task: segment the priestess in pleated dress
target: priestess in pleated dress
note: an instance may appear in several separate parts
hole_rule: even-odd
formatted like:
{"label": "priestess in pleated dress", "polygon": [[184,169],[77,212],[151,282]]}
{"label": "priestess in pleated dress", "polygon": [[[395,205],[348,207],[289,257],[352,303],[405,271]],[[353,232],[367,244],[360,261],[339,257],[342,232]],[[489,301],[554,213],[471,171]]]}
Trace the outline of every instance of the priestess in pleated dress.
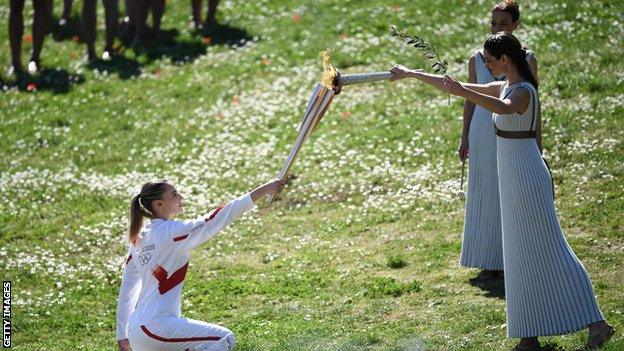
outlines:
{"label": "priestess in pleated dress", "polygon": [[463,97],[495,113],[494,120],[497,145],[498,178],[500,199],[507,312],[508,338],[522,338],[514,350],[520,351],[541,350],[537,336],[564,334],[588,327],[590,332],[586,347],[591,349],[599,347],[614,334],[614,329],[605,322],[596,302],[588,274],[564,238],[555,210],[550,174],[542,158],[535,138],[536,112],[538,102],[537,83],[526,61],[526,52],[511,33],[499,32],[485,42],[483,52],[487,67],[496,75],[504,73],[507,78],[506,82],[494,82],[487,84],[461,83],[447,76],[439,76],[409,69],[399,65],[390,70],[394,75],[391,80],[413,77],[456,95]]}
{"label": "priestess in pleated dress", "polygon": [[505,84],[501,91],[501,99],[506,98],[515,89],[529,90],[530,100],[525,113],[493,114],[497,136],[497,155],[505,269],[505,280],[507,308],[507,331],[509,337],[516,338],[564,334],[584,328],[592,323],[604,320],[596,302],[588,274],[574,253],[564,237],[555,210],[551,177],[547,167],[541,156],[533,135],[536,117],[537,91],[530,83],[520,82],[513,85]]}
{"label": "priestess in pleated dress", "polygon": [[[461,266],[479,268],[490,271],[503,271],[503,259],[502,235],[496,151],[496,137],[491,112],[483,107],[476,105],[470,123],[470,127],[468,136],[470,153],[465,215],[460,261]],[[480,51],[476,51],[473,56],[477,84],[486,84],[498,80],[503,80],[504,76],[497,79],[485,65],[483,55]],[[528,51],[526,56],[527,62],[532,59],[533,53]]]}
{"label": "priestess in pleated dress", "polygon": [[[468,182],[460,261],[461,266],[483,269],[477,278],[491,279],[504,270],[501,221],[496,154],[496,138],[492,116],[492,112],[466,99],[464,106],[464,112],[461,143],[458,150],[460,159],[468,159]],[[514,1],[502,1],[491,7],[491,34],[503,31],[512,33],[518,28],[520,17],[520,9]],[[469,59],[469,79],[471,83],[486,84],[498,80],[506,80],[504,75],[495,77],[486,66],[482,51],[477,49]],[[526,58],[533,73],[537,79],[537,63],[532,51],[527,51]]]}

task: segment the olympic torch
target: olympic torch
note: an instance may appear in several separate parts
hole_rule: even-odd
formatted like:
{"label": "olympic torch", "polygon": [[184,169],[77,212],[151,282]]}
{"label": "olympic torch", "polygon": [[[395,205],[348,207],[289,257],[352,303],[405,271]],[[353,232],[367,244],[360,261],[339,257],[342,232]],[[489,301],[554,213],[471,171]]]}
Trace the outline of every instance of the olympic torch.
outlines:
{"label": "olympic torch", "polygon": [[368,83],[380,81],[388,80],[394,75],[388,71],[377,72],[363,73],[354,74],[342,75],[339,70],[335,69],[335,75],[332,81],[332,87],[336,95],[341,92],[343,86],[357,84]]}
{"label": "olympic torch", "polygon": [[[310,98],[301,123],[298,136],[278,176],[278,179],[285,180],[302,146],[317,127],[320,121],[328,109],[335,95],[339,94],[344,86],[388,80],[394,75],[390,71],[353,74],[343,75],[329,63],[329,54],[325,50],[322,54],[324,72],[321,82],[315,87]],[[267,202],[272,202],[277,194],[267,196]]]}

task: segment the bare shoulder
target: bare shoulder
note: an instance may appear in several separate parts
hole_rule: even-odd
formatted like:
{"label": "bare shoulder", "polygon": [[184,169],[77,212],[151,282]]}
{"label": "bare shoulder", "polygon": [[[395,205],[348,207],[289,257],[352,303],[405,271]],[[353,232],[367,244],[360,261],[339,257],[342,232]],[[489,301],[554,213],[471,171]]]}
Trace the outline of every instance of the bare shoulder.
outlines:
{"label": "bare shoulder", "polygon": [[476,50],[475,49],[469,57],[469,62],[475,62],[477,58],[478,57],[483,55],[479,49]]}
{"label": "bare shoulder", "polygon": [[518,98],[524,99],[528,99],[531,94],[531,92],[529,88],[524,85],[519,85],[518,87],[514,88],[510,95],[510,96],[514,96]]}
{"label": "bare shoulder", "polygon": [[471,55],[468,61],[468,66],[470,71],[474,72],[476,67],[476,57],[473,53],[473,55]]}
{"label": "bare shoulder", "polygon": [[474,54],[470,56],[468,61],[469,65],[474,65],[476,58],[476,57]]}
{"label": "bare shoulder", "polygon": [[514,88],[512,92],[510,93],[509,97],[516,112],[521,114],[525,112],[528,107],[530,100],[531,92],[528,87],[521,85],[515,88]]}

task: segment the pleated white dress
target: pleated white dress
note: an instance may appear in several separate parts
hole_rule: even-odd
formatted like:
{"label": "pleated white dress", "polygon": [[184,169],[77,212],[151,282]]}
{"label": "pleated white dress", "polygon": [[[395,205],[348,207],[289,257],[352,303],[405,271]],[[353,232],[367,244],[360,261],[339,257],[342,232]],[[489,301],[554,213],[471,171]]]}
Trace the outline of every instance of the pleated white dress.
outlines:
{"label": "pleated white dress", "polygon": [[[497,136],[497,155],[505,276],[505,284],[507,311],[507,337],[514,338],[565,334],[584,328],[591,323],[604,320],[597,304],[587,272],[574,253],[564,237],[555,210],[550,173],[542,158],[534,138],[512,139]],[[501,99],[513,89],[525,88],[530,90],[532,98],[525,114],[493,115],[495,126],[502,131],[528,131],[535,127],[534,117],[536,110],[537,93],[530,83],[523,82],[510,86],[504,86],[501,92]]]}
{"label": "pleated white dress", "polygon": [[[465,217],[460,262],[461,266],[492,270],[503,270],[503,260],[502,241],[496,153],[496,137],[491,112],[477,105],[471,119],[468,137],[469,141],[468,180],[466,199]],[[475,71],[478,84],[485,84],[497,80],[486,67],[482,52],[476,51],[473,55],[475,59]]]}

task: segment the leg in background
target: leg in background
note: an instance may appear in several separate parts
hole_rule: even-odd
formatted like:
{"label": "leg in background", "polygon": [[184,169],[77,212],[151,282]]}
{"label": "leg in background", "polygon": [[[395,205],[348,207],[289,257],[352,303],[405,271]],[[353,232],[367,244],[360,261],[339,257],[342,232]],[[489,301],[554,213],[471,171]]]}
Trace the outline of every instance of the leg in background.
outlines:
{"label": "leg in background", "polygon": [[191,0],[191,8],[192,12],[193,24],[195,29],[199,29],[202,27],[201,22],[201,4],[202,0]]}
{"label": "leg in background", "polygon": [[106,39],[103,57],[105,60],[109,59],[113,52],[113,48],[114,40],[117,34],[118,16],[119,18],[118,0],[104,0],[105,12]]}
{"label": "leg in background", "polygon": [[97,0],[83,0],[82,17],[82,23],[84,39],[86,43],[87,47],[87,56],[89,63],[96,59],[95,47],[96,33],[96,10]]}
{"label": "leg in background", "polygon": [[9,38],[11,50],[11,66],[10,73],[20,73],[23,69],[21,62],[21,47],[24,30],[23,12],[25,0],[10,0],[10,11],[8,24]]}
{"label": "leg in background", "polygon": [[161,27],[161,23],[165,8],[165,0],[151,0],[152,15],[153,31],[154,35],[157,36],[160,34]]}
{"label": "leg in background", "polygon": [[71,15],[72,6],[73,4],[73,0],[64,0],[63,5],[63,11],[61,17],[59,21],[59,25],[62,26],[66,25]]}
{"label": "leg in background", "polygon": [[131,21],[133,21],[135,26],[135,36],[133,41],[132,46],[140,45],[143,40],[145,36],[145,31],[147,14],[147,10],[148,0],[137,0],[133,1],[129,3],[133,3],[132,10]]}
{"label": "leg in background", "polygon": [[216,22],[216,13],[219,0],[208,0],[208,10],[206,20],[206,24],[212,24]]}
{"label": "leg in background", "polygon": [[48,21],[52,6],[52,0],[43,0],[39,1],[33,1],[34,9],[34,17],[32,29],[33,37],[33,48],[31,57],[28,68],[31,73],[37,72],[41,69],[40,62],[40,56],[48,26]]}

